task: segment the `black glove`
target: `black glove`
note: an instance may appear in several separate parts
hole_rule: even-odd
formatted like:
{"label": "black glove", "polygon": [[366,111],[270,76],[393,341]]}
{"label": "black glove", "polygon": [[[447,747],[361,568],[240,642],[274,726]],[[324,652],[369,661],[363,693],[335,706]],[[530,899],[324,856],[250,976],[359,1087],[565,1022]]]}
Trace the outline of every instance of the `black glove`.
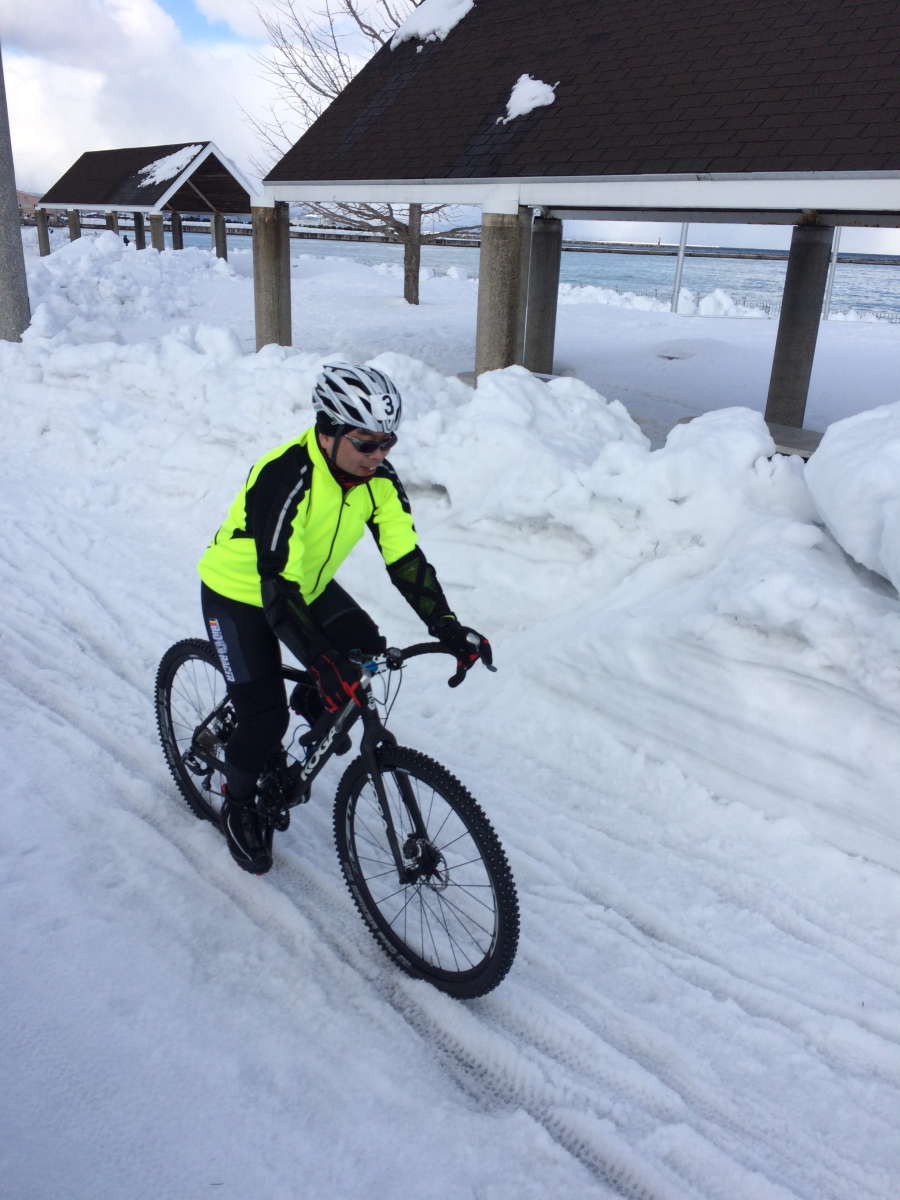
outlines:
{"label": "black glove", "polygon": [[335,713],[351,699],[360,707],[359,687],[362,678],[360,668],[346,659],[335,651],[328,651],[318,656],[310,665],[310,669],[316,677],[319,691],[329,712]]}
{"label": "black glove", "polygon": [[450,682],[450,686],[457,686],[464,678],[467,672],[480,658],[488,668],[493,670],[491,645],[487,639],[469,627],[462,625],[453,616],[443,616],[429,626],[429,633],[443,644],[457,658],[457,675]]}

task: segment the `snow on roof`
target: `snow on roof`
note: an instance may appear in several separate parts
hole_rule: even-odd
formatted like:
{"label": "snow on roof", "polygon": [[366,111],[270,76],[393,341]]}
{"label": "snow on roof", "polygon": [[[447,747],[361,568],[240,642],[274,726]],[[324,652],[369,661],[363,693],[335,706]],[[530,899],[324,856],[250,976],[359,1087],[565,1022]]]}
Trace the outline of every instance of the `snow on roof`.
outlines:
{"label": "snow on roof", "polygon": [[156,160],[148,165],[140,169],[139,174],[145,177],[142,182],[141,186],[148,186],[165,182],[176,177],[185,169],[203,148],[201,144],[191,144],[173,153]]}
{"label": "snow on roof", "polygon": [[444,40],[452,29],[461,21],[474,6],[474,0],[423,0],[397,29],[390,43],[392,50],[408,39],[418,39],[424,41]]}
{"label": "snow on roof", "polygon": [[520,76],[513,87],[507,105],[507,114],[505,118],[498,118],[497,122],[506,124],[515,118],[526,114],[539,107],[552,104],[555,99],[555,89],[559,84],[549,85],[525,73]]}

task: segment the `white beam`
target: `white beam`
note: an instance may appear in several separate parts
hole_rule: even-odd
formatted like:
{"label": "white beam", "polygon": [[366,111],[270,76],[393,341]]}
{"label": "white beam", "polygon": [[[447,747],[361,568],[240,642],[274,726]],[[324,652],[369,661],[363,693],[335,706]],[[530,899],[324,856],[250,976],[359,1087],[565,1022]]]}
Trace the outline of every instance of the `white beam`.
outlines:
{"label": "white beam", "polygon": [[264,184],[265,193],[270,199],[291,202],[332,202],[453,203],[483,206],[485,211],[512,214],[519,204],[552,210],[567,209],[589,210],[602,209],[641,211],[663,209],[678,211],[720,210],[727,221],[727,212],[816,211],[894,214],[900,212],[900,171],[869,173],[802,173],[723,175],[406,180],[338,181],[301,181]]}

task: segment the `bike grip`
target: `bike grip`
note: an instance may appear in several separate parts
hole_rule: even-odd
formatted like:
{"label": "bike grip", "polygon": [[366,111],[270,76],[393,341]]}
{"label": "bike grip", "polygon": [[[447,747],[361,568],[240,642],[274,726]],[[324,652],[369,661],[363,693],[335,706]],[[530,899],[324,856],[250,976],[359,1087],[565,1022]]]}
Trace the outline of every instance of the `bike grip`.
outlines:
{"label": "bike grip", "polygon": [[467,668],[460,663],[454,676],[448,680],[448,686],[452,688],[458,687],[465,679],[467,672]]}

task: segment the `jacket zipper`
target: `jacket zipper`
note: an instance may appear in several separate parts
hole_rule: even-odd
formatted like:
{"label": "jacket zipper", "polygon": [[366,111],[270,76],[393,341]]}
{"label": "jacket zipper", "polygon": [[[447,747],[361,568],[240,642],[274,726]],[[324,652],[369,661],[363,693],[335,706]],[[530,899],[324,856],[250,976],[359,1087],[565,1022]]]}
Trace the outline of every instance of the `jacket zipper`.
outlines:
{"label": "jacket zipper", "polygon": [[339,530],[343,512],[343,508],[347,501],[349,495],[345,494],[342,497],[342,502],[339,511],[338,518],[328,554],[321,567],[317,577],[313,592],[317,590],[321,576],[331,557]]}

